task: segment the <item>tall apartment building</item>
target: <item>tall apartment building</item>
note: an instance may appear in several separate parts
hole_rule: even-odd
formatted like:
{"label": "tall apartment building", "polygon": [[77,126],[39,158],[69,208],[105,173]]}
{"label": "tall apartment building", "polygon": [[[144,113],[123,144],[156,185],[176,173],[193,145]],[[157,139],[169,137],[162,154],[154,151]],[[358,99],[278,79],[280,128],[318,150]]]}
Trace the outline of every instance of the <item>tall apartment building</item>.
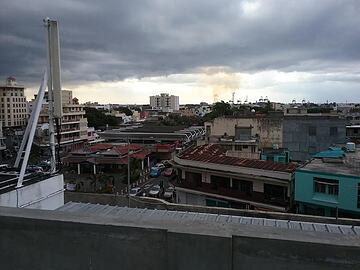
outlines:
{"label": "tall apartment building", "polygon": [[167,112],[178,111],[179,109],[179,96],[171,95],[170,95],[166,93],[161,93],[160,95],[152,96],[150,96],[150,106],[154,109],[162,110],[163,112]]}
{"label": "tall apartment building", "polygon": [[16,79],[13,77],[8,77],[5,84],[0,86],[0,120],[4,128],[11,127],[18,127],[26,125],[28,113],[27,110],[27,104],[26,99],[24,95],[24,86],[16,84]]}
{"label": "tall apartment building", "polygon": [[[61,122],[61,139],[60,143],[64,151],[69,150],[78,147],[82,146],[85,141],[87,141],[88,136],[87,133],[87,120],[85,117],[85,113],[84,106],[79,104],[76,98],[73,98],[72,91],[66,90],[62,90],[63,116]],[[34,143],[41,147],[45,147],[49,145],[48,126],[49,119],[48,112],[48,96],[46,91],[43,103],[42,110],[39,117],[39,126]],[[33,105],[30,105],[30,111]],[[35,100],[34,98],[32,102]]]}

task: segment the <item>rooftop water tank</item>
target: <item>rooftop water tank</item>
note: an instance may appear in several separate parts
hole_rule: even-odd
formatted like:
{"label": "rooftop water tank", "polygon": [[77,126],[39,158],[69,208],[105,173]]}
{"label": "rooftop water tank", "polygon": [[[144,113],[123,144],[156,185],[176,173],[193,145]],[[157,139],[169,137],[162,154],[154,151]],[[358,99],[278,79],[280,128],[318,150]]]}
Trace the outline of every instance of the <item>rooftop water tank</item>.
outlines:
{"label": "rooftop water tank", "polygon": [[347,144],[346,142],[346,148],[348,152],[355,152],[356,145],[354,145],[356,144],[352,142],[348,142]]}

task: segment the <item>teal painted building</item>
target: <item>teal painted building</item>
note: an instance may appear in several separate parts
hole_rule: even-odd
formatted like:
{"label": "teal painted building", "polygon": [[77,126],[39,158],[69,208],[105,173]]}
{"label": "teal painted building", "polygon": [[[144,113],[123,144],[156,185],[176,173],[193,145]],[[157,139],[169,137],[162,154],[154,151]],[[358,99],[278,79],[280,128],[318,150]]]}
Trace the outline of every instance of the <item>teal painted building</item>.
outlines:
{"label": "teal painted building", "polygon": [[263,148],[260,155],[260,159],[270,161],[277,162],[285,164],[288,164],[290,161],[290,151],[289,153],[288,149],[282,148],[277,149],[271,148]]}
{"label": "teal painted building", "polygon": [[328,155],[324,155],[325,157],[316,158],[296,170],[295,175],[295,201],[298,213],[306,214],[339,217],[360,218],[360,175],[359,160],[356,153],[343,153],[334,156]]}

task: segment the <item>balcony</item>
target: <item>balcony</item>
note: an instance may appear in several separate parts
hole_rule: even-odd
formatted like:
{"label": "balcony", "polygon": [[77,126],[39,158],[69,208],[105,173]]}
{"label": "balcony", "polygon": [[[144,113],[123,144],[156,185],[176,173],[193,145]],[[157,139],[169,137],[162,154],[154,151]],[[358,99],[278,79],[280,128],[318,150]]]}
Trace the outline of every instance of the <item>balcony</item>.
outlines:
{"label": "balcony", "polygon": [[241,200],[248,201],[256,203],[267,204],[271,206],[288,208],[289,202],[287,198],[285,199],[267,196],[266,194],[259,192],[251,191],[253,192],[241,192],[240,190],[236,190],[229,187],[225,187],[217,186],[217,188],[214,184],[206,183],[202,182],[198,184],[190,182],[183,180],[174,183],[176,186],[189,189],[211,194],[215,194],[233,198]]}

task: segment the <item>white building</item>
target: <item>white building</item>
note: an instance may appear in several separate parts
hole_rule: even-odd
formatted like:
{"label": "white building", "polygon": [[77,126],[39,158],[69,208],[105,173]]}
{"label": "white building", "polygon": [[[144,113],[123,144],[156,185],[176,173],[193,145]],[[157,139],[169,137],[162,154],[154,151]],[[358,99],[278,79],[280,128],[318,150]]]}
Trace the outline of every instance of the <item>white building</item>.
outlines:
{"label": "white building", "polygon": [[161,93],[160,95],[152,96],[150,96],[150,106],[154,109],[163,110],[161,111],[167,112],[178,111],[179,109],[179,97],[180,96],[170,95],[166,93]]}
{"label": "white building", "polygon": [[26,125],[27,117],[28,116],[27,109],[27,104],[26,99],[24,95],[24,86],[16,84],[16,79],[13,77],[8,77],[5,84],[0,86],[0,120],[2,123],[3,127],[18,127]]}
{"label": "white building", "polygon": [[[84,105],[80,105],[75,97],[73,100],[72,91],[68,90],[62,90],[62,96],[63,116],[61,122],[61,145],[63,149],[65,148],[71,149],[77,146],[81,146],[85,142],[88,140],[88,132],[87,119],[85,118],[85,114]],[[48,124],[49,120],[47,96],[47,92],[46,92],[43,103],[42,110],[39,117],[39,129],[37,130],[36,137],[34,143],[41,147],[46,147],[49,145],[48,138]],[[30,112],[32,109],[32,104],[29,104]],[[30,102],[32,103],[36,100],[34,99]],[[55,138],[56,140],[56,133]]]}

